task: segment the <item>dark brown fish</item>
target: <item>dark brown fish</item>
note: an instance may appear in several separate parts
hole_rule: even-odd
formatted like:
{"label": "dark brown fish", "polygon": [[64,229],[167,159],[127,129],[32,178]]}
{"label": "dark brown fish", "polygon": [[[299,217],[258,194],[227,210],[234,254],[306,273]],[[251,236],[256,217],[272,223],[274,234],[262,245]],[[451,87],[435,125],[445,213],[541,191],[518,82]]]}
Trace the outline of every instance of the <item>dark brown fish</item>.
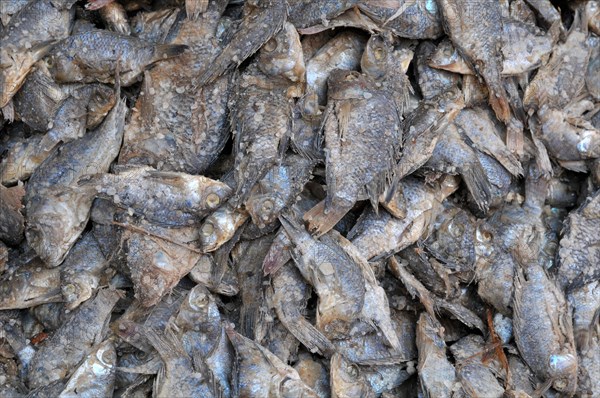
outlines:
{"label": "dark brown fish", "polygon": [[137,214],[142,215],[148,220],[158,225],[175,227],[180,226],[198,225],[202,218],[226,202],[232,191],[226,184],[201,176],[190,175],[185,173],[158,171],[148,166],[127,166],[119,168],[118,174],[100,174],[83,177],[77,184],[89,187],[94,190],[97,197],[112,200],[116,205],[125,209],[132,209]]}
{"label": "dark brown fish", "polygon": [[287,2],[283,0],[258,0],[244,4],[244,17],[232,39],[219,53],[211,63],[205,65],[204,71],[200,75],[199,84],[203,85],[210,83],[230,69],[238,66],[259,49],[283,29],[288,13]]}
{"label": "dark brown fish", "polygon": [[298,28],[304,28],[319,24],[331,20],[357,4],[360,0],[326,0],[318,2],[314,2],[309,0],[288,0],[289,12],[289,21]]}
{"label": "dark brown fish", "polygon": [[108,321],[113,308],[122,295],[120,291],[109,289],[104,289],[99,291],[95,298],[87,302],[69,317],[65,322],[44,344],[37,352],[32,362],[28,378],[30,388],[36,388],[48,385],[54,381],[62,379],[69,375],[77,364],[91,352],[94,346],[104,340],[107,330]]}
{"label": "dark brown fish", "polygon": [[437,1],[427,0],[391,1],[371,0],[361,0],[358,5],[359,9],[374,20],[384,29],[388,29],[393,33],[399,37],[413,39],[437,39],[443,34],[442,17]]}
{"label": "dark brown fish", "polygon": [[542,381],[550,383],[557,390],[571,396],[575,393],[577,384],[577,355],[574,339],[571,312],[563,292],[552,281],[541,266],[533,263],[527,263],[517,268],[515,279],[515,290],[513,302],[514,312],[513,320],[515,340],[522,356],[525,361]]}
{"label": "dark brown fish", "polygon": [[250,214],[254,223],[260,228],[271,225],[276,222],[282,211],[292,205],[302,190],[305,184],[311,177],[311,173],[315,163],[314,161],[300,155],[288,154],[280,164],[272,166],[262,179],[256,184],[245,204],[245,208]]}
{"label": "dark brown fish", "polygon": [[358,72],[335,70],[329,77],[328,105],[324,122],[327,182],[327,198],[305,214],[304,219],[308,224],[310,231],[319,237],[331,229],[354,205],[356,201],[366,198],[370,200],[373,207],[377,207],[378,199],[385,189],[392,174],[393,166],[399,154],[402,134],[398,111],[390,94],[378,89],[373,81]]}
{"label": "dark brown fish", "polygon": [[25,226],[24,224],[25,220],[21,212],[23,208],[22,200],[25,193],[22,184],[11,188],[0,185],[0,239],[6,243],[12,245],[16,245],[22,240]]}
{"label": "dark brown fish", "polygon": [[600,277],[600,271],[597,266],[600,262],[600,247],[598,243],[598,234],[596,233],[600,216],[600,191],[591,196],[581,207],[570,214],[566,223],[566,229],[560,243],[558,258],[558,280],[562,287],[568,290],[579,287]]}
{"label": "dark brown fish", "polygon": [[526,109],[536,110],[546,105],[552,108],[561,109],[570,103],[585,86],[585,73],[581,72],[586,70],[590,59],[591,49],[586,40],[587,36],[587,29],[581,16],[577,14],[564,43],[555,45],[549,61],[541,67],[533,80],[528,86],[523,97],[523,103]]}
{"label": "dark brown fish", "polygon": [[228,1],[223,0],[211,1],[206,12],[200,15],[198,20],[184,19],[178,26],[177,34],[173,38],[166,32],[166,38],[173,44],[189,46],[189,50],[180,56],[158,63],[152,68],[144,73],[143,87],[134,107],[135,111],[125,129],[124,145],[119,155],[119,163],[148,165],[163,171],[180,171],[192,174],[202,174],[217,157],[227,141],[229,134],[227,123],[227,105],[230,89],[229,82],[230,76],[225,76],[200,89],[196,89],[196,79],[201,70],[212,62],[220,49],[220,43],[218,39],[219,21]]}
{"label": "dark brown fish", "polygon": [[444,28],[454,44],[464,58],[476,72],[486,83],[490,92],[489,101],[498,119],[505,123],[509,121],[511,113],[506,92],[500,80],[501,65],[500,44],[501,38],[498,34],[503,28],[500,4],[495,1],[485,5],[481,3],[468,0],[440,0],[440,6],[444,21]]}
{"label": "dark brown fish", "polygon": [[32,176],[27,187],[26,208],[28,215],[28,224],[26,230],[27,241],[50,267],[59,265],[85,227],[90,213],[93,197],[81,187],[77,187],[76,183],[83,175],[100,172],[106,172],[120,149],[127,107],[122,99],[113,109],[101,125],[81,138],[64,145],[43,163]]}
{"label": "dark brown fish", "polygon": [[234,387],[241,396],[268,397],[275,393],[284,396],[303,398],[317,398],[316,393],[302,381],[297,371],[280,360],[276,356],[260,345],[238,333],[229,325],[226,330],[229,338],[236,351],[236,369],[238,374],[235,379],[238,384]]}
{"label": "dark brown fish", "polygon": [[102,252],[97,241],[92,233],[87,233],[76,243],[65,259],[60,269],[61,276],[61,290],[65,303],[65,307],[69,310],[73,310],[82,303],[91,298],[100,286],[106,286],[110,280],[114,273],[108,268],[109,262]]}
{"label": "dark brown fish", "polygon": [[55,41],[65,38],[70,34],[75,12],[74,8],[68,8],[57,7],[52,0],[36,0],[31,1],[12,17],[5,29],[0,32],[0,37],[2,44],[0,51],[0,66],[2,66],[0,77],[0,108],[5,107],[21,86],[34,64],[48,53]]}
{"label": "dark brown fish", "polygon": [[94,82],[115,83],[115,70],[119,69],[119,81],[122,86],[127,86],[133,84],[138,76],[149,66],[157,62],[180,55],[189,47],[182,45],[158,45],[150,43],[146,43],[139,39],[112,32],[97,29],[80,33],[63,40],[54,47],[47,61],[51,75],[58,82],[62,83],[77,82],[90,83]]}
{"label": "dark brown fish", "polygon": [[305,81],[305,70],[302,50],[297,30],[287,22],[281,31],[262,47],[255,61],[237,79],[237,85],[232,103],[231,117],[234,136],[235,165],[234,172],[236,187],[233,204],[241,204],[247,199],[253,187],[266,173],[270,167],[279,162],[287,148],[287,142],[291,132],[292,109],[289,98],[294,96],[295,86]]}

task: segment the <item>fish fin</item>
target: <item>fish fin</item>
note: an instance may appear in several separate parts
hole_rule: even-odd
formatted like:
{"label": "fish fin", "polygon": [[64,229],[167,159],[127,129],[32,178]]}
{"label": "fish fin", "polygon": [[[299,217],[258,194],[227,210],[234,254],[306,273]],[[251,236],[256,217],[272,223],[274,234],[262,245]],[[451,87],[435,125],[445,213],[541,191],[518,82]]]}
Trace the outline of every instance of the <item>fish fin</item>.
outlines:
{"label": "fish fin", "polygon": [[88,0],[87,4],[85,6],[86,9],[91,11],[92,10],[97,10],[115,1],[116,0]]}
{"label": "fish fin", "polygon": [[335,348],[331,341],[303,317],[297,308],[286,309],[282,307],[276,306],[275,308],[277,315],[289,331],[312,353],[317,352],[322,355],[329,356],[335,352]]}
{"label": "fish fin", "polygon": [[256,304],[251,304],[247,303],[241,307],[240,312],[240,325],[239,323],[240,333],[244,336],[252,339],[256,338],[255,333],[256,326],[260,317],[260,307]]}
{"label": "fish fin", "polygon": [[552,385],[555,380],[555,378],[551,377],[543,383],[531,394],[531,398],[540,398],[550,389]]}
{"label": "fish fin", "polygon": [[166,44],[156,45],[153,62],[157,62],[166,59],[175,57],[180,55],[189,48],[187,45]]}
{"label": "fish fin", "polygon": [[560,166],[568,170],[581,173],[587,173],[589,170],[588,166],[586,161],[563,161],[559,160],[558,162]]}
{"label": "fish fin", "polygon": [[40,43],[34,46],[29,50],[28,50],[30,54],[33,59],[40,60],[50,52],[54,46],[59,40],[49,40]]}
{"label": "fish fin", "polygon": [[507,124],[509,123],[511,116],[511,111],[508,99],[504,88],[500,87],[492,87],[488,84],[489,92],[489,102],[497,118],[504,123]]}
{"label": "fish fin", "polygon": [[185,5],[186,13],[188,20],[194,21],[198,19],[199,15],[207,11],[209,0],[186,0]]}
{"label": "fish fin", "polygon": [[318,238],[330,230],[345,216],[349,209],[344,207],[333,206],[327,210],[325,200],[323,200],[305,213],[302,219],[307,223],[307,227],[310,232]]}
{"label": "fish fin", "polygon": [[476,328],[485,334],[485,327],[481,319],[473,312],[467,308],[459,304],[450,302],[446,300],[434,297],[435,305],[438,308],[444,310],[465,325],[470,328]]}
{"label": "fish fin", "polygon": [[149,178],[160,180],[162,183],[170,185],[174,187],[185,187],[186,183],[182,173],[165,171],[151,170],[153,171],[146,171],[145,175]]}
{"label": "fish fin", "polygon": [[130,373],[152,375],[157,374],[162,366],[162,362],[159,356],[155,355],[150,359],[141,365],[130,367],[117,367],[117,370],[126,373]]}
{"label": "fish fin", "polygon": [[165,363],[171,359],[183,357],[189,359],[189,357],[178,342],[174,332],[167,328],[162,336],[154,328],[148,327],[143,327],[145,334],[149,342],[156,350]]}
{"label": "fish fin", "polygon": [[475,164],[466,165],[461,171],[461,175],[468,189],[480,210],[485,213],[489,210],[490,194],[490,184],[484,171],[479,162]]}
{"label": "fish fin", "polygon": [[280,232],[273,241],[263,261],[263,271],[265,276],[275,273],[280,268],[291,259],[291,255],[289,251],[289,247],[291,243],[284,232]]}
{"label": "fish fin", "polygon": [[[509,151],[518,155],[523,153],[523,146],[524,142],[523,137],[523,125],[518,126],[516,119],[511,118],[506,127],[506,145]],[[514,176],[523,175],[523,169],[520,164],[518,164],[520,171],[520,173],[518,169],[513,170],[507,167],[503,162],[503,166]],[[519,173],[520,174],[515,174],[515,171]]]}

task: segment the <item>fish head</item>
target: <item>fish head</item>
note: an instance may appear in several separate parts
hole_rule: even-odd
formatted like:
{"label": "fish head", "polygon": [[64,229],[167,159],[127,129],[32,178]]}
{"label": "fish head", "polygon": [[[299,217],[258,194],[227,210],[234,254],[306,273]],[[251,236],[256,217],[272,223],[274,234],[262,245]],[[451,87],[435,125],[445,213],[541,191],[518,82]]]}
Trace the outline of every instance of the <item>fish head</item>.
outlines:
{"label": "fish head", "polygon": [[189,292],[185,300],[183,301],[176,319],[176,325],[185,330],[197,330],[199,323],[206,322],[209,316],[209,313],[216,308],[215,301],[213,297],[204,285],[198,284]]}
{"label": "fish head", "polygon": [[202,198],[203,204],[206,208],[210,210],[214,210],[221,206],[228,198],[232,195],[233,191],[228,185],[219,181],[212,180],[207,178],[206,180],[203,180],[198,189],[202,191]]}
{"label": "fish head", "polygon": [[108,339],[99,346],[95,354],[91,359],[90,368],[91,372],[90,376],[100,377],[110,373],[112,369],[116,366],[117,356],[114,344],[112,340]]}
{"label": "fish head", "polygon": [[462,60],[457,50],[454,46],[450,40],[444,40],[440,42],[436,49],[429,59],[429,66],[438,69],[446,70],[452,72],[457,72],[458,63]]}
{"label": "fish head", "polygon": [[489,223],[483,222],[479,222],[475,230],[475,239],[474,243],[476,255],[478,257],[484,258],[488,258],[494,254],[497,249],[495,248],[496,243],[494,239],[495,231]]}
{"label": "fish head", "polygon": [[258,56],[259,62],[258,64],[261,71],[270,76],[283,76],[293,82],[304,82],[306,79],[304,57],[299,35],[294,26],[286,22],[278,34],[265,43],[261,49]]}
{"label": "fish head", "polygon": [[0,108],[6,106],[10,100],[22,86],[27,76],[35,63],[45,56],[52,47],[53,42],[44,42],[29,49],[15,49],[11,46],[1,46],[0,51]]}
{"label": "fish head", "polygon": [[322,113],[321,109],[319,105],[319,97],[317,93],[312,90],[308,90],[306,94],[302,98],[298,100],[298,105],[302,116],[308,119],[321,115]]}
{"label": "fish head", "polygon": [[439,259],[459,268],[461,271],[470,269],[474,266],[475,258],[475,241],[476,221],[473,215],[462,209],[456,208],[452,208],[443,214],[441,223],[435,232],[431,236],[426,243],[429,250]]}
{"label": "fish head", "polygon": [[92,128],[100,124],[104,118],[116,103],[117,97],[113,89],[105,85],[99,85],[91,97],[87,109],[88,112],[87,117],[87,127]]}
{"label": "fish head", "polygon": [[90,298],[93,294],[99,283],[98,278],[86,273],[80,273],[69,279],[69,282],[61,286],[61,291],[63,298],[66,302],[65,306],[68,310],[72,310],[78,307],[82,303]]}
{"label": "fish head", "polygon": [[246,209],[250,214],[254,223],[260,228],[264,228],[264,226],[274,223],[279,215],[285,204],[279,197],[278,195],[268,194],[262,195],[252,195],[246,203]]}
{"label": "fish head", "polygon": [[553,386],[557,391],[574,394],[577,386],[576,379],[577,381],[577,373],[578,365],[577,358],[573,355],[569,353],[563,353],[557,354],[550,355],[548,363],[551,377],[555,379]]}
{"label": "fish head", "polygon": [[61,83],[85,81],[85,72],[83,68],[75,62],[75,61],[71,55],[60,52],[56,53],[53,53],[49,55],[46,61],[50,74],[55,81]]}
{"label": "fish head", "polygon": [[339,353],[335,353],[331,359],[331,380],[332,396],[343,397],[365,397],[369,396],[370,388],[368,384],[357,365],[352,363],[347,360]]}
{"label": "fish head", "polygon": [[236,209],[231,206],[227,205],[218,209],[206,218],[200,229],[200,236],[201,246],[204,253],[210,252],[217,249],[231,238],[235,232],[243,223],[247,219],[248,215],[246,211],[242,209]]}
{"label": "fish head", "polygon": [[371,91],[373,90],[373,86],[369,82],[365,76],[356,71],[336,69],[330,73],[327,83],[329,100],[354,99],[366,99],[372,97]]}
{"label": "fish head", "polygon": [[375,79],[383,78],[387,72],[388,65],[390,65],[390,61],[393,49],[391,45],[386,42],[380,35],[373,35],[368,41],[361,60],[361,68],[362,72]]}

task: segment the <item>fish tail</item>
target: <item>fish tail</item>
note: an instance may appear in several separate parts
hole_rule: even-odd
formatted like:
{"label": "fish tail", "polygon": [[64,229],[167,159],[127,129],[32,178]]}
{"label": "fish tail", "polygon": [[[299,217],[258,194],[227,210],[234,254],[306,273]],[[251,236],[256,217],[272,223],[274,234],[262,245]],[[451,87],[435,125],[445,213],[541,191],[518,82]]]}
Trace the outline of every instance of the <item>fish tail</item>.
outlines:
{"label": "fish tail", "polygon": [[194,21],[198,19],[199,15],[207,10],[209,1],[207,0],[185,0],[186,15],[189,20]]}
{"label": "fish tail", "polygon": [[180,55],[189,48],[187,45],[182,45],[164,44],[162,45],[157,45],[155,49],[155,53],[154,57],[153,62],[157,62],[166,59],[175,57]]}
{"label": "fish tail", "polygon": [[[523,128],[522,124],[518,123],[516,119],[512,118],[507,125],[507,129],[506,142],[508,149],[513,153],[519,155],[523,154],[524,145]],[[523,172],[522,168],[520,164],[518,164],[518,167],[514,169],[509,169],[509,172],[514,175],[520,176]]]}
{"label": "fish tail", "polygon": [[289,241],[277,238],[273,242],[268,252],[263,261],[263,271],[265,276],[275,273],[279,269],[286,263],[291,259],[291,255],[289,251]]}
{"label": "fish tail", "polygon": [[507,124],[510,122],[511,115],[511,111],[508,98],[505,90],[501,87],[493,87],[496,85],[488,85],[489,91],[489,102],[497,118],[504,123]]}
{"label": "fish tail", "polygon": [[285,325],[290,327],[289,329],[293,335],[313,353],[318,352],[322,355],[329,356],[335,352],[335,347],[327,337],[317,329],[300,314],[296,308],[291,311],[294,313],[287,314],[284,308],[276,308],[279,317],[281,316],[282,321]]}
{"label": "fish tail", "polygon": [[479,163],[467,165],[464,169],[461,174],[468,189],[480,210],[485,213],[489,210],[490,194],[490,184],[483,169]]}
{"label": "fish tail", "polygon": [[349,209],[345,207],[341,207],[333,206],[327,209],[326,208],[325,199],[316,205],[304,214],[303,219],[308,225],[308,230],[317,237],[320,237],[333,228],[345,215]]}

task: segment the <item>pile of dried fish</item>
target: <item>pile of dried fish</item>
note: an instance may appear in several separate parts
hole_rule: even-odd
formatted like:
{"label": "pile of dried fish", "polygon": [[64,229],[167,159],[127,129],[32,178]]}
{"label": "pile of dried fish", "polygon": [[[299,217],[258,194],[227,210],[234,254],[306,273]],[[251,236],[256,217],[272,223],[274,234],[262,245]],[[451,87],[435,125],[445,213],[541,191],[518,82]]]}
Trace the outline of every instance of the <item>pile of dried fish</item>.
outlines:
{"label": "pile of dried fish", "polygon": [[600,397],[600,1],[540,0],[2,0],[0,12],[0,396],[5,397],[505,397]]}

